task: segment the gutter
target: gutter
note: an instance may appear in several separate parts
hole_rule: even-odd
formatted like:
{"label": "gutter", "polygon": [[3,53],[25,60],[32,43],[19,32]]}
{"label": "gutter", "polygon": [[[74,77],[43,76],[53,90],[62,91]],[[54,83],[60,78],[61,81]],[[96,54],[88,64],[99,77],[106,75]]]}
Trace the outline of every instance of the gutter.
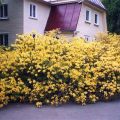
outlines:
{"label": "gutter", "polygon": [[44,0],[36,0],[39,1],[39,2],[47,5],[51,5],[52,4],[48,1]]}
{"label": "gutter", "polygon": [[58,1],[60,0],[53,0],[55,1],[51,0],[48,2],[52,5],[59,5],[69,3],[80,3],[84,1],[82,0],[64,0]]}

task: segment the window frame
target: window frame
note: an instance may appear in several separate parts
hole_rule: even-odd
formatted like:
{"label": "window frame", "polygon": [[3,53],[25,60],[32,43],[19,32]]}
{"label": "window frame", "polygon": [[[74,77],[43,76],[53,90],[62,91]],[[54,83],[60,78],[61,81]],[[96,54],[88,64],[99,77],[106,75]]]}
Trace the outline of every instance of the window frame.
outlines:
{"label": "window frame", "polygon": [[[0,37],[2,35],[3,36],[3,41],[2,42],[0,41],[0,46],[9,46],[9,33],[7,33],[5,32],[5,33],[0,33]],[[6,41],[5,38],[6,36],[5,35],[7,35],[7,44],[6,44]],[[3,42],[3,43],[2,43]],[[2,44],[1,43],[2,43]]]}
{"label": "window frame", "polygon": [[[96,13],[94,15],[94,24],[95,26],[99,26],[99,15],[100,14]],[[96,21],[96,15],[97,17],[97,24]]]}
{"label": "window frame", "polygon": [[[8,4],[6,3],[2,3],[0,6],[0,20],[8,19],[8,10]],[[7,13],[5,13],[5,5],[7,6],[7,10],[6,11]],[[3,10],[1,13],[1,6]],[[3,16],[1,14],[2,12]],[[7,14],[6,16],[5,14],[6,14]]]}
{"label": "window frame", "polygon": [[34,3],[30,3],[29,8],[29,18],[33,19],[37,19],[37,5]]}
{"label": "window frame", "polygon": [[[85,22],[87,23],[91,23],[91,10],[89,10],[87,9],[85,13]],[[87,17],[87,12],[89,12],[89,13]],[[87,18],[88,17],[88,20]]]}

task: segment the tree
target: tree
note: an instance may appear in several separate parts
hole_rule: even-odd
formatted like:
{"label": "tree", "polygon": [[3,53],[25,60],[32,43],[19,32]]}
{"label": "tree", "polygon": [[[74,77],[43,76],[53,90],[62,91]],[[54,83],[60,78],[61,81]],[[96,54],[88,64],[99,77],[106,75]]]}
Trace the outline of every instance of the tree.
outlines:
{"label": "tree", "polygon": [[2,4],[3,0],[0,0],[0,4]]}
{"label": "tree", "polygon": [[104,5],[105,5],[105,6],[107,10],[107,16],[108,30],[111,32],[115,33],[120,34],[120,0],[102,0]]}

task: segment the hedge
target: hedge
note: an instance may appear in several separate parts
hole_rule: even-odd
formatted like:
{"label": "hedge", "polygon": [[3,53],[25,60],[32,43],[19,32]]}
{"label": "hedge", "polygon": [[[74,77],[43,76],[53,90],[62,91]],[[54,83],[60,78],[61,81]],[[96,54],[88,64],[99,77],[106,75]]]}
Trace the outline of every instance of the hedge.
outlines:
{"label": "hedge", "polygon": [[58,105],[67,103],[71,101],[80,104],[84,105],[88,103],[94,103],[98,101],[105,100],[109,100],[115,96],[120,94],[120,36],[113,34],[106,35],[102,34],[98,37],[96,41],[88,43],[84,40],[80,38],[73,38],[72,40],[68,40],[63,36],[57,34],[57,31],[52,31],[45,34],[46,35],[41,35],[37,33],[33,36],[33,33],[30,34],[18,35],[18,37],[15,44],[8,48],[2,47],[0,49],[0,107],[4,106],[11,102],[24,102],[35,103],[37,107],[44,105]]}

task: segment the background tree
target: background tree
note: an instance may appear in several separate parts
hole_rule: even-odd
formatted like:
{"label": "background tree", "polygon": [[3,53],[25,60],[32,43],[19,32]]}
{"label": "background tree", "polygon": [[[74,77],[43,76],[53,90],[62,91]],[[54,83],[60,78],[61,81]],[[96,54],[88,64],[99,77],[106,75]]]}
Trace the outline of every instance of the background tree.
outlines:
{"label": "background tree", "polygon": [[4,0],[0,0],[0,5],[3,1]]}
{"label": "background tree", "polygon": [[115,33],[120,34],[120,0],[102,0],[102,1],[105,6],[107,10],[107,16],[108,30],[111,32]]}

